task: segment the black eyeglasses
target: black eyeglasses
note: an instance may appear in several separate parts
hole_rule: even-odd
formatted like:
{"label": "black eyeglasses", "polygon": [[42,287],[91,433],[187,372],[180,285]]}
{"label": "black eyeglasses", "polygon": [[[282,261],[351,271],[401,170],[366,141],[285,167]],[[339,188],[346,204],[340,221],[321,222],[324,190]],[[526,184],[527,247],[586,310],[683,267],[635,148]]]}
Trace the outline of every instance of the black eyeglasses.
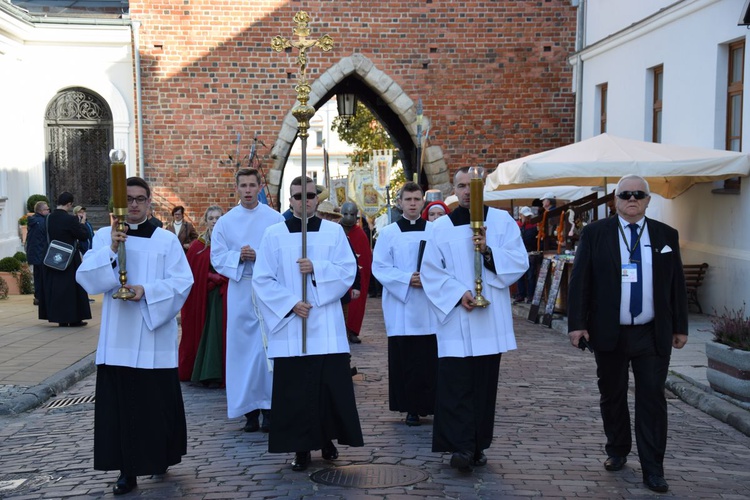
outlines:
{"label": "black eyeglasses", "polygon": [[144,196],[132,197],[128,196],[127,199],[127,204],[129,205],[135,202],[140,205],[145,204],[148,199],[148,198]]}
{"label": "black eyeglasses", "polygon": [[[307,192],[306,195],[306,199],[309,200],[315,199],[317,196],[317,194],[313,192]],[[298,200],[298,201],[302,199],[302,193],[296,193],[292,195],[291,195],[294,200]]]}
{"label": "black eyeglasses", "polygon": [[617,197],[623,200],[629,200],[632,196],[637,200],[641,200],[647,197],[648,195],[646,192],[640,190],[636,191],[623,191],[617,194]]}

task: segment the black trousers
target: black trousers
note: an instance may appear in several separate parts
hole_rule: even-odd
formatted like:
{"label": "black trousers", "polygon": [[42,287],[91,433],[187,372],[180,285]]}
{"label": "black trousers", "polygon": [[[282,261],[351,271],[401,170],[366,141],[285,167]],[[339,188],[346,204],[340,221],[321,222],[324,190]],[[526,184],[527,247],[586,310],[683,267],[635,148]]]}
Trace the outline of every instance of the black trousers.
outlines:
{"label": "black trousers", "polygon": [[432,452],[453,452],[457,451],[480,452],[490,447],[493,435],[497,391],[501,354],[461,358],[453,357],[438,358],[437,393],[433,426]]}
{"label": "black trousers", "polygon": [[38,301],[42,300],[43,288],[43,270],[44,264],[40,263],[40,264],[33,265],[34,296],[34,298]]}
{"label": "black trousers", "polygon": [[436,391],[437,365],[438,361],[436,335],[398,336],[388,336],[389,410],[394,411],[411,413],[425,416],[434,414]]}
{"label": "black trousers", "polygon": [[655,349],[654,322],[645,325],[621,326],[617,347],[611,352],[596,352],[598,384],[600,392],[600,407],[607,441],[605,449],[608,456],[626,456],[630,453],[632,444],[630,415],[628,405],[629,366],[632,366],[635,383],[635,432],[637,449],[644,477],[651,474],[663,475],[663,460],[666,447],[668,422],[665,386],[670,356],[659,356]]}

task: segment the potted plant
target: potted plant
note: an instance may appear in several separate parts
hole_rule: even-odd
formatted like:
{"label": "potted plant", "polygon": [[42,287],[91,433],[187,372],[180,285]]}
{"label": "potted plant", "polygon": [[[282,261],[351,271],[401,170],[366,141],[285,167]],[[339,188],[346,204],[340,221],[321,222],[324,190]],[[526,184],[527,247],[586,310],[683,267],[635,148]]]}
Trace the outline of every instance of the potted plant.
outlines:
{"label": "potted plant", "polygon": [[6,281],[3,277],[0,277],[0,300],[5,299],[7,299],[9,291],[9,287]]}
{"label": "potted plant", "polygon": [[45,201],[49,206],[49,199],[45,195],[39,194],[34,194],[29,196],[26,203],[27,214],[33,214],[35,206],[38,201]]}
{"label": "potted plant", "polygon": [[0,260],[0,278],[3,278],[7,285],[8,289],[8,294],[20,294],[20,282],[19,278],[21,269],[21,262],[13,257],[6,257],[1,259]]}
{"label": "potted plant", "polygon": [[23,261],[21,264],[21,269],[17,277],[21,296],[22,295],[26,295],[33,294],[34,292],[33,274],[27,262]]}
{"label": "potted plant", "polygon": [[23,245],[25,245],[27,235],[28,231],[28,213],[18,219],[19,236]]}
{"label": "potted plant", "polygon": [[706,352],[708,360],[707,378],[712,389],[744,402],[750,402],[750,318],[745,313],[745,304],[738,310],[730,310],[725,307],[724,313],[715,315],[711,320],[712,326],[711,330],[714,336],[713,342],[706,342]]}

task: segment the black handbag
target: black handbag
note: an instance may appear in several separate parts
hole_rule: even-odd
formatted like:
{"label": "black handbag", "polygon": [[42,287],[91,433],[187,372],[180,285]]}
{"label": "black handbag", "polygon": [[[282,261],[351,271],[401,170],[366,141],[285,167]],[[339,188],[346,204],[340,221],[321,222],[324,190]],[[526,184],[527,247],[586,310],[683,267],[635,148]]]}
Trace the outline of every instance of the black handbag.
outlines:
{"label": "black handbag", "polygon": [[48,215],[45,221],[47,230],[48,248],[43,261],[44,265],[50,268],[60,271],[65,271],[69,266],[73,260],[74,253],[76,250],[75,246],[56,240],[49,241],[48,222]]}

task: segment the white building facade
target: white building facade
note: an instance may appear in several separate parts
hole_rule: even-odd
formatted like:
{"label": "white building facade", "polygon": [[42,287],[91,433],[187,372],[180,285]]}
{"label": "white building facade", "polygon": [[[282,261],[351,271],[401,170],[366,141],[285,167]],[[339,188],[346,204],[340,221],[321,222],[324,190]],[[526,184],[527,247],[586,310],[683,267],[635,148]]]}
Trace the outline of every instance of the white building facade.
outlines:
{"label": "white building facade", "polygon": [[[747,151],[750,141],[741,116],[750,116],[749,100],[742,98],[742,83],[748,81],[744,53],[748,27],[738,25],[745,0],[574,0],[582,14],[579,21],[579,51],[569,59],[576,69],[574,85],[579,103],[576,122],[578,139],[586,139],[604,132],[631,139],[724,150]],[[722,312],[725,306],[734,310],[750,302],[750,288],[746,278],[750,271],[750,179],[743,178],[739,189],[725,189],[725,182],[699,184],[671,201],[655,196],[647,213],[677,228],[680,233],[683,263],[709,263],[707,276],[698,294],[705,313]]]}
{"label": "white building facade", "polygon": [[[4,1],[0,1],[0,76],[0,108],[3,117],[0,121],[0,256],[11,255],[21,247],[18,235],[18,220],[25,212],[26,198],[32,194],[47,194],[48,181],[45,169],[45,154],[47,138],[46,111],[57,95],[68,89],[79,89],[97,96],[105,103],[111,113],[113,147],[124,149],[128,155],[129,175],[135,175],[135,164],[134,81],[131,44],[132,34],[130,23],[124,19],[102,19],[93,24],[91,20],[51,18],[27,16]],[[103,164],[102,169],[108,169],[110,164]]]}

